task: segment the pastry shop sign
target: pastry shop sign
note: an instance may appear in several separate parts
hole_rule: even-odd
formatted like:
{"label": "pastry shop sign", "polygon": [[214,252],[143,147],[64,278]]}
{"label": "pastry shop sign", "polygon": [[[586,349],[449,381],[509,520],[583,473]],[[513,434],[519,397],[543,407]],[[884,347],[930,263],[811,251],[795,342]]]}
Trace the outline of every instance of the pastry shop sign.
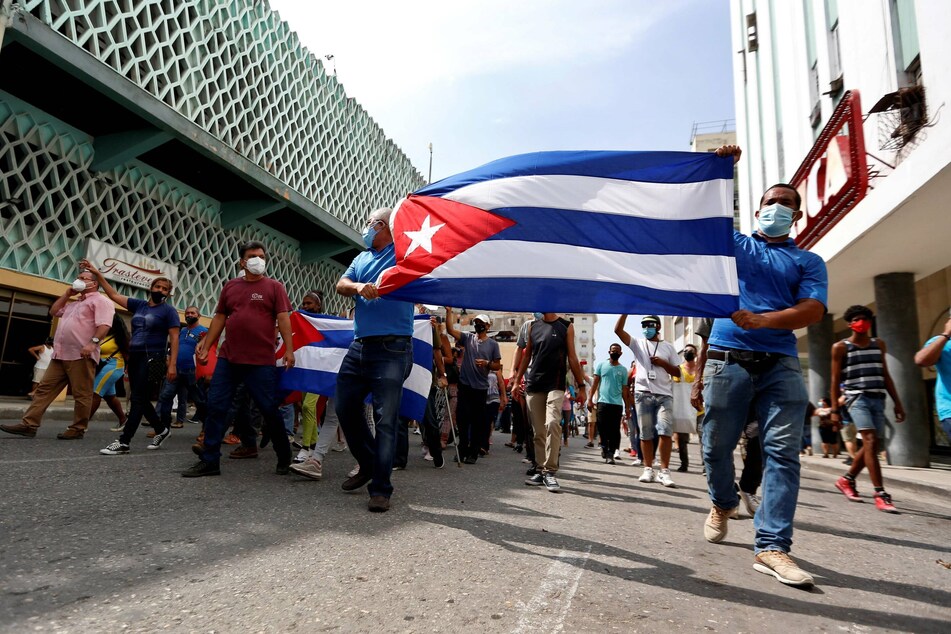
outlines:
{"label": "pastry shop sign", "polygon": [[87,243],[86,258],[101,271],[105,278],[117,282],[146,289],[150,288],[153,280],[159,277],[165,277],[171,280],[173,284],[177,285],[178,270],[177,266],[135,252],[120,248],[110,244],[91,239]]}

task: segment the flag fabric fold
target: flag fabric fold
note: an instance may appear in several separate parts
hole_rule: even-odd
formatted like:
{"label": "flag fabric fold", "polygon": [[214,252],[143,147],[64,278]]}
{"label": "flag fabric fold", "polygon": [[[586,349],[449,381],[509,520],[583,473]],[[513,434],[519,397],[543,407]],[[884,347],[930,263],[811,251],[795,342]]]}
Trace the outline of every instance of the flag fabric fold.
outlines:
{"label": "flag fabric fold", "polygon": [[383,273],[378,284],[382,297],[433,304],[520,311],[657,314],[712,317],[727,316],[738,308],[738,288],[733,241],[733,159],[692,152],[541,152],[502,159],[424,187],[400,202],[390,219],[397,264]]}
{"label": "flag fabric fold", "polygon": [[[290,313],[295,359],[295,367],[283,371],[280,386],[283,390],[313,393],[330,397],[334,396],[338,372],[349,347],[354,338],[353,321],[348,319],[297,311]],[[403,387],[400,415],[415,420],[422,420],[432,380],[432,329],[428,315],[420,315],[414,321],[413,348],[413,368]],[[286,349],[282,342],[276,353],[276,357],[280,362]]]}

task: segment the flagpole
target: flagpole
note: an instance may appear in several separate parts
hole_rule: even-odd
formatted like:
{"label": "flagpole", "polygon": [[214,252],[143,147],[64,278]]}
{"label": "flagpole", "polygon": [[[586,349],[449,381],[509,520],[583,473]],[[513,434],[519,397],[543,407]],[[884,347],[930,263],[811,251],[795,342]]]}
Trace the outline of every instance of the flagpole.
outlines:
{"label": "flagpole", "polygon": [[432,183],[432,172],[433,150],[433,145],[431,142],[428,144],[429,154],[429,164],[428,179],[428,183]]}

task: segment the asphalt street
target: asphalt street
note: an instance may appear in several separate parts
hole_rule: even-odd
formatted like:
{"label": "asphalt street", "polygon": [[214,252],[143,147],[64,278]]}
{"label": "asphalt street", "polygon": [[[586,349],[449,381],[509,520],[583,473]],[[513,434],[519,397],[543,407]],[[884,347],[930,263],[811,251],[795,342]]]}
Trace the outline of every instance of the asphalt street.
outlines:
{"label": "asphalt street", "polygon": [[222,476],[185,480],[179,471],[195,462],[189,448],[196,429],[176,430],[160,451],[147,451],[143,428],[128,456],[104,457],[97,452],[115,437],[98,421],[82,441],[57,441],[55,436],[66,424],[49,421],[35,439],[0,436],[0,532],[0,631],[131,632],[440,632],[468,628],[488,632],[651,632],[673,630],[729,632],[887,631],[948,632],[951,621],[951,572],[936,560],[951,561],[951,498],[891,489],[901,515],[881,514],[871,502],[851,504],[832,487],[833,476],[804,470],[793,556],[818,579],[812,591],[788,587],[752,569],[752,520],[733,519],[726,542],[716,545],[704,541],[701,527],[710,506],[700,470],[675,474],[676,490],[635,481],[641,469],[603,464],[598,453],[576,438],[562,456],[561,494],[524,485],[524,464],[497,434],[492,455],[476,464],[435,470],[421,459],[414,435],[409,469],[394,474],[393,510],[379,515],[366,512],[366,493],[345,494],[338,487],[354,463],[348,453],[331,453],[321,482],[274,474],[275,458],[269,447],[258,460],[222,460]]}

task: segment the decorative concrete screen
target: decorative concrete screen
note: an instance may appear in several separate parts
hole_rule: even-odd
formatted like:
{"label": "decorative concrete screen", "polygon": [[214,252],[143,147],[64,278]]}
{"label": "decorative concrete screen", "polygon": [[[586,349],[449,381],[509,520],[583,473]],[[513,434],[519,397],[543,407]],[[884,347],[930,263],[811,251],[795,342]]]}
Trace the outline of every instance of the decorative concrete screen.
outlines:
{"label": "decorative concrete screen", "polygon": [[[360,106],[346,97],[343,88],[301,44],[289,27],[260,0],[19,0],[19,9],[35,16],[71,42],[358,231],[368,210],[395,201],[425,182],[409,160]],[[8,95],[0,95],[0,267],[68,281],[75,273],[74,263],[91,237],[179,265],[182,284],[176,304],[195,303],[208,313],[224,280],[236,273],[234,246],[238,240],[264,236],[273,252],[271,274],[286,283],[293,299],[311,287],[329,291],[342,270],[334,261],[301,266],[294,242],[260,225],[224,230],[218,220],[218,202],[136,161],[105,172],[90,172],[94,140]]]}

